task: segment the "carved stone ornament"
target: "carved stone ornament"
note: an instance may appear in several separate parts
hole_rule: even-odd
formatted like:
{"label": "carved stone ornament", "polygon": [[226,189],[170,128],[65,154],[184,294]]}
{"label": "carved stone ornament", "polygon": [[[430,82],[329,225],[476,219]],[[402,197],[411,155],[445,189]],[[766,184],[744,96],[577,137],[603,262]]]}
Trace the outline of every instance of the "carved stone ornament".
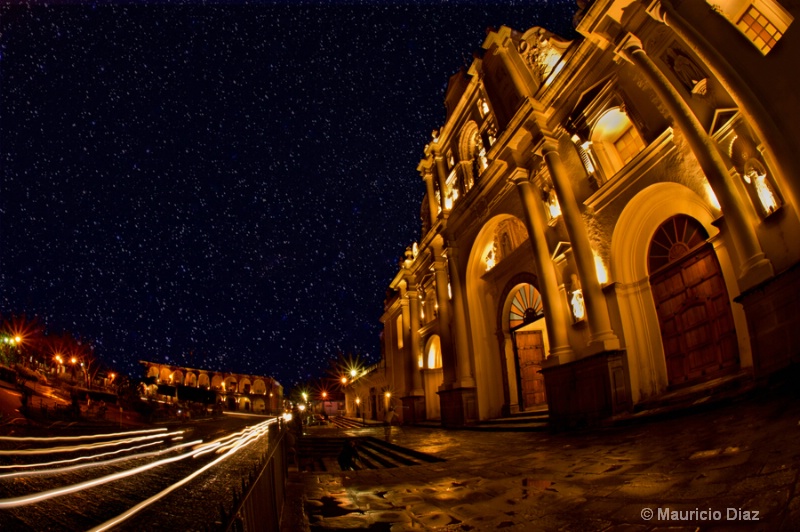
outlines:
{"label": "carved stone ornament", "polygon": [[553,71],[570,42],[563,40],[541,27],[534,27],[527,31],[520,40],[517,47],[519,53],[540,83],[544,82]]}

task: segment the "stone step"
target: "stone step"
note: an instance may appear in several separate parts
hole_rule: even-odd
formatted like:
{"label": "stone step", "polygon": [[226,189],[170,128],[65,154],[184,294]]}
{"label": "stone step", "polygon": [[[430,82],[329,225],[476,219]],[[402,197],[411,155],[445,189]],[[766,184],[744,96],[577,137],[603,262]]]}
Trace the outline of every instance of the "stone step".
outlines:
{"label": "stone step", "polygon": [[298,469],[306,471],[321,471],[336,472],[340,470],[337,460],[339,454],[346,443],[351,440],[356,440],[361,461],[357,464],[363,469],[381,469],[420,465],[427,463],[441,462],[443,460],[434,456],[377,439],[370,436],[353,438],[335,437],[303,437],[298,444]]}
{"label": "stone step", "polygon": [[542,422],[547,423],[549,416],[548,412],[540,413],[535,414],[527,413],[525,415],[517,414],[511,416],[487,420],[479,422],[482,425],[486,425],[499,424],[504,425],[517,424],[540,423]]}

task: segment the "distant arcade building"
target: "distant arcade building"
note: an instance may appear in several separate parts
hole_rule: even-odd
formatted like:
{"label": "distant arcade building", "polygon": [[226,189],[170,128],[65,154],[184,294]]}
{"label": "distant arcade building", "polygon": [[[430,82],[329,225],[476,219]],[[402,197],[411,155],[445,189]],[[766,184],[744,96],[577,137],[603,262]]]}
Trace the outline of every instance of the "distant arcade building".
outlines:
{"label": "distant arcade building", "polygon": [[230,411],[236,411],[271,414],[278,414],[282,411],[283,401],[283,388],[275,379],[268,377],[199,369],[145,361],[139,361],[145,368],[147,395],[161,396],[177,401],[213,402]]}
{"label": "distant arcade building", "polygon": [[506,27],[489,30],[471,65],[450,77],[445,96],[446,120],[432,135],[417,169],[427,190],[419,210],[420,234],[401,260],[384,306],[382,384],[402,405],[403,421],[440,420],[443,426],[461,426],[514,413],[547,408],[555,427],[583,426],[663,400],[666,393],[696,391],[720,382],[743,387],[755,385],[800,362],[800,178],[800,104],[796,84],[800,37],[793,18],[800,16],[800,3],[785,1],[671,1],[583,0],[573,20],[578,36],[567,41],[538,26],[522,32]]}

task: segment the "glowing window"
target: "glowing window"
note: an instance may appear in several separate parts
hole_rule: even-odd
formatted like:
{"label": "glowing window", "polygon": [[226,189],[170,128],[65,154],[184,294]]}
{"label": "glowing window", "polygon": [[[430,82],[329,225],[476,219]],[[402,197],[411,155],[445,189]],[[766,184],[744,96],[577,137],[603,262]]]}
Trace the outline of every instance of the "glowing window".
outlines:
{"label": "glowing window", "polygon": [[783,35],[773,23],[753,5],[750,5],[737,24],[738,28],[765,54],[772,49],[777,42]]}
{"label": "glowing window", "polygon": [[645,143],[628,117],[620,108],[612,108],[605,112],[594,125],[591,136],[591,147],[603,174],[603,179],[599,179],[597,183],[601,185],[628,163],[641,151],[645,148]]}
{"label": "glowing window", "polygon": [[714,9],[724,16],[733,24],[765,55],[773,48],[786,32],[793,21],[793,17],[776,0],[714,0],[709,2]]}
{"label": "glowing window", "polygon": [[645,146],[641,138],[635,131],[633,127],[630,127],[613,143],[623,163],[626,163],[633,159],[635,155],[639,153]]}
{"label": "glowing window", "polygon": [[438,337],[435,337],[431,343],[428,352],[428,368],[431,369],[442,368],[442,362],[440,342]]}

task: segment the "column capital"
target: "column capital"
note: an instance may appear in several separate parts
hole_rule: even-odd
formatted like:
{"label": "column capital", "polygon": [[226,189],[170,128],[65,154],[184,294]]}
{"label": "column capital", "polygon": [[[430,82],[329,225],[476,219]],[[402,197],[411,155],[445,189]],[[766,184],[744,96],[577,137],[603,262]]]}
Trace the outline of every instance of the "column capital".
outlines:
{"label": "column capital", "polygon": [[524,183],[530,183],[530,172],[523,168],[518,168],[514,169],[508,177],[508,181],[516,185],[520,185]]}
{"label": "column capital", "polygon": [[557,139],[553,138],[546,137],[540,148],[543,156],[552,153],[559,154]]}
{"label": "column capital", "polygon": [[629,55],[636,51],[644,51],[642,41],[632,33],[628,32],[621,40],[615,48],[615,53],[625,58],[629,58]]}
{"label": "column capital", "polygon": [[648,4],[646,8],[646,12],[655,20],[661,23],[666,24],[666,16],[668,9],[672,7],[668,1],[660,0],[651,0]]}

